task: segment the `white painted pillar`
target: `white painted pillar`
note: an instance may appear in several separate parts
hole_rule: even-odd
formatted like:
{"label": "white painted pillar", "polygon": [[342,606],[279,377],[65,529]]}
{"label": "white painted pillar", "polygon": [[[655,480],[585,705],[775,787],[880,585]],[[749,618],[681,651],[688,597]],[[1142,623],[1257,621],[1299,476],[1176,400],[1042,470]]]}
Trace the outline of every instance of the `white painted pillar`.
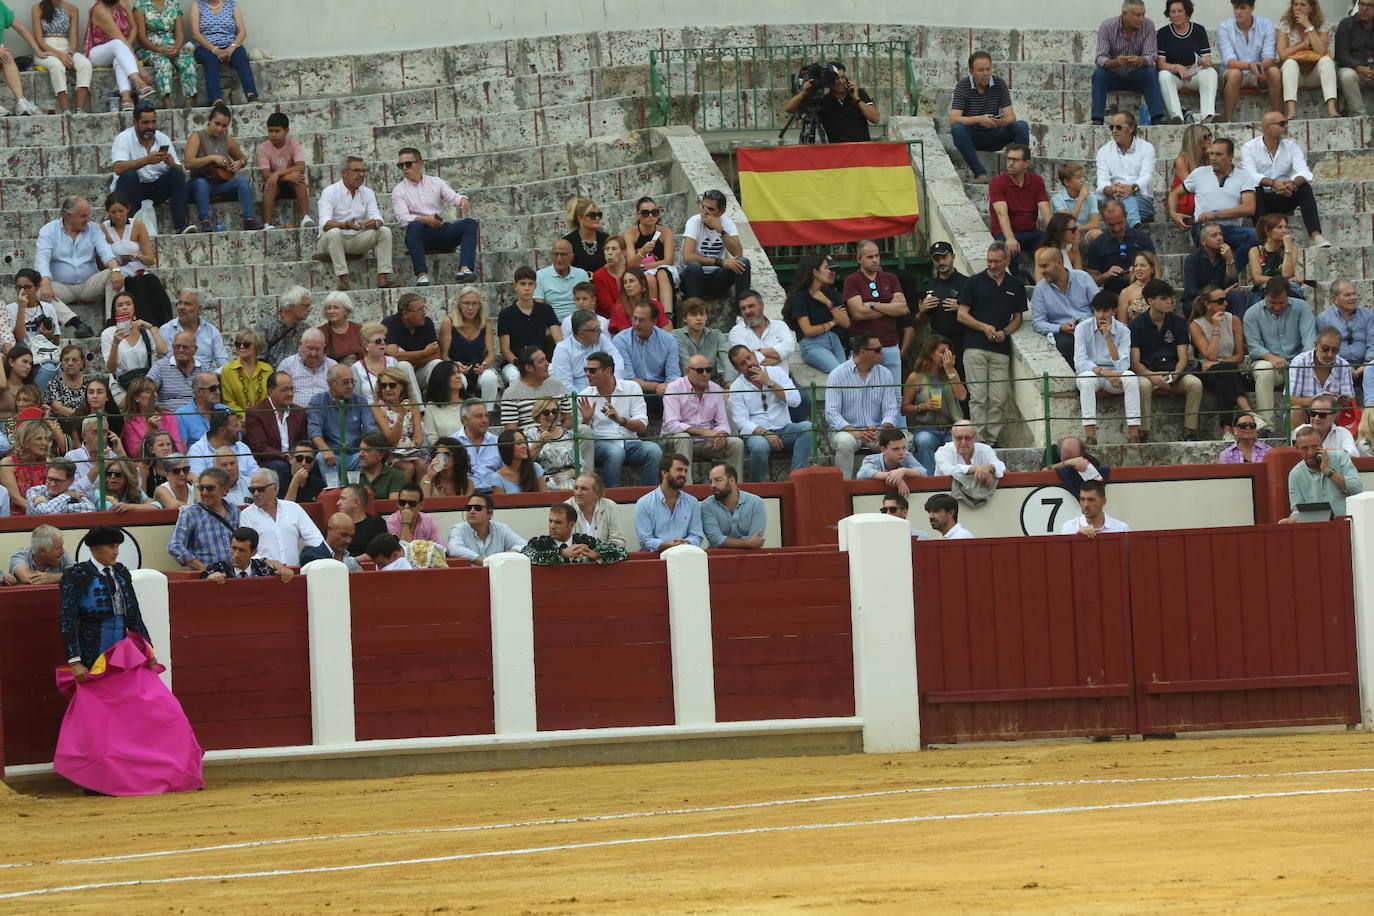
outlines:
{"label": "white painted pillar", "polygon": [[168,578],[161,572],[149,569],[135,569],[130,572],[141,615],[150,635],[155,656],[165,668],[160,677],[168,688],[172,688],[172,653]]}
{"label": "white painted pillar", "polygon": [[666,563],[675,715],[676,725],[707,725],[716,723],[713,645],[711,627],[711,608],[707,553],[701,548],[689,545],[678,545],[663,552],[661,556]]}
{"label": "white painted pillar", "polygon": [[879,753],[920,750],[920,734],[914,624],[913,575],[910,526],[904,519],[877,514],[862,514],[843,519],[840,524],[840,542],[850,556],[850,588],[853,636],[856,713],[863,721],[864,752]]}
{"label": "white painted pillar", "polygon": [[495,723],[495,734],[531,734],[537,731],[531,565],[528,558],[518,553],[500,553],[485,560],[489,576]]}
{"label": "white painted pillar", "polygon": [[1374,727],[1374,566],[1370,563],[1374,555],[1374,492],[1364,492],[1347,498],[1346,511],[1351,517],[1352,556],[1354,595],[1355,627],[1357,644],[1357,661],[1356,670],[1359,682],[1361,722],[1366,731]]}
{"label": "white painted pillar", "polygon": [[300,571],[306,577],[312,724],[312,742],[316,745],[345,745],[355,742],[354,674],[351,629],[351,600],[348,569],[339,561],[328,558],[309,562]]}

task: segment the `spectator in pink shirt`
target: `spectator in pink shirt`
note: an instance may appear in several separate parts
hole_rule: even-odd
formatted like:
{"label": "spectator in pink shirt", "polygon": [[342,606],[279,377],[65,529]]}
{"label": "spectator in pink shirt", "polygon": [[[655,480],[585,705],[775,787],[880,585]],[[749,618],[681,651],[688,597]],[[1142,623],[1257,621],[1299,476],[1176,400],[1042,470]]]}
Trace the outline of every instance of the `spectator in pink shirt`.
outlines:
{"label": "spectator in pink shirt", "polygon": [[[405,177],[393,190],[393,206],[396,223],[405,233],[406,246],[411,258],[416,285],[424,286],[430,283],[426,258],[427,251],[460,247],[459,270],[454,282],[460,284],[476,282],[475,261],[478,232],[477,220],[466,218],[470,202],[466,196],[456,192],[440,178],[425,175],[423,161],[417,148],[406,147],[398,152],[398,166]],[[457,212],[458,220],[446,223],[442,216],[445,203],[453,205]]]}
{"label": "spectator in pink shirt", "polygon": [[385,521],[388,532],[395,535],[404,543],[419,540],[426,540],[442,544],[437,525],[431,516],[422,512],[424,496],[420,487],[413,483],[406,483],[397,490],[398,511],[386,517]]}
{"label": "spectator in pink shirt", "polygon": [[1233,426],[1235,441],[1221,451],[1217,463],[1262,463],[1270,447],[1258,438],[1258,424],[1255,414],[1243,412],[1236,416]]}
{"label": "spectator in pink shirt", "polygon": [[[263,219],[266,224],[271,224],[278,194],[285,190],[295,195],[296,224],[302,228],[313,225],[315,221],[309,214],[308,188],[306,182],[306,162],[301,145],[298,140],[289,136],[289,118],[283,112],[274,112],[266,118],[268,139],[259,145],[257,152],[258,167],[264,180],[263,201]],[[265,224],[265,230],[274,227]]]}
{"label": "spectator in pink shirt", "polygon": [[741,438],[731,435],[724,390],[711,379],[714,369],[706,355],[696,354],[688,359],[685,374],[669,383],[665,388],[662,427],[664,452],[682,454],[690,464],[694,448],[701,449],[715,461],[723,461],[736,468],[744,466],[744,447]]}

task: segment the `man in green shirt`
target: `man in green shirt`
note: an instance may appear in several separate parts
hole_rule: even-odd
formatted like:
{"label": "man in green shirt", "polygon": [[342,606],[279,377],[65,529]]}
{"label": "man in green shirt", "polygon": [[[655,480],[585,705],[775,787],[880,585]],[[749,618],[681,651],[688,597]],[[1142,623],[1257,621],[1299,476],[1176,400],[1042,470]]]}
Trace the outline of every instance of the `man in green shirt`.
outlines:
{"label": "man in green shirt", "polygon": [[1297,517],[1297,505],[1305,503],[1328,503],[1336,516],[1346,515],[1346,498],[1363,491],[1362,481],[1347,453],[1339,448],[1327,449],[1323,447],[1321,434],[1312,426],[1304,425],[1296,431],[1294,443],[1303,460],[1290,471],[1288,482],[1289,501],[1294,513],[1281,522],[1294,522]]}
{"label": "man in green shirt", "polygon": [[359,456],[359,481],[371,490],[375,499],[383,500],[392,499],[406,482],[405,474],[398,469],[388,465],[386,461],[390,446],[385,436],[379,431],[374,430],[364,434],[360,441]]}

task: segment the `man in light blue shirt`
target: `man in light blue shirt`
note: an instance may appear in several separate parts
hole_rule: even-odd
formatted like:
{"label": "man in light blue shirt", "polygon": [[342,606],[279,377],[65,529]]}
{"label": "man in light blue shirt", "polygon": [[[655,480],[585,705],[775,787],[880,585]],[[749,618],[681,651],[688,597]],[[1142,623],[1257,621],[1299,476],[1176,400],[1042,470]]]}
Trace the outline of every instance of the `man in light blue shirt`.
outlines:
{"label": "man in light blue shirt", "polygon": [[[308,436],[319,451],[316,457],[324,462],[322,469],[330,486],[335,485],[340,470],[338,451],[343,450],[345,466],[351,471],[359,467],[358,444],[364,434],[377,428],[369,402],[353,390],[355,382],[350,366],[336,365],[329,370],[328,391],[317,394],[310,400],[307,423]],[[339,401],[343,402],[343,427],[341,430]]]}
{"label": "man in light blue shirt", "polygon": [[1278,419],[1274,412],[1277,390],[1283,387],[1289,361],[1299,354],[1313,348],[1315,337],[1315,320],[1310,306],[1301,300],[1294,304],[1290,301],[1287,281],[1282,277],[1272,277],[1265,286],[1264,307],[1255,306],[1247,310],[1242,320],[1246,344],[1253,360],[1252,369],[1258,411],[1269,424],[1277,424]]}
{"label": "man in light blue shirt", "polygon": [[729,414],[737,433],[744,438],[748,464],[747,476],[750,481],[767,481],[770,453],[791,447],[792,453],[792,471],[808,466],[813,443],[812,425],[810,421],[791,422],[789,409],[800,405],[800,394],[790,377],[781,366],[760,366],[755,352],[746,344],[736,344],[729,350],[729,357],[738,374],[730,386]]}
{"label": "man in light blue shirt", "polygon": [[[604,332],[595,312],[583,309],[574,312],[570,319],[572,334],[557,344],[550,365],[550,374],[564,384],[565,391],[578,393],[588,385],[585,367],[587,358],[596,352],[618,353],[619,349],[611,336]],[[620,359],[614,369],[614,377],[618,379],[628,379],[628,360]]]}
{"label": "man in light blue shirt", "polygon": [[498,448],[498,437],[489,431],[490,419],[485,403],[476,399],[467,399],[459,410],[463,429],[454,437],[467,448],[470,467],[470,475],[474,488],[478,490],[490,490],[497,472],[503,465]]}
{"label": "man in light blue shirt", "polygon": [[712,497],[702,501],[700,507],[704,535],[710,547],[737,549],[758,549],[766,546],[767,512],[763,500],[757,495],[740,490],[737,484],[737,470],[729,464],[721,462],[713,465],[709,472],[708,481],[713,493]]}
{"label": "man in light blue shirt", "polygon": [[879,429],[897,426],[901,421],[900,407],[897,384],[887,367],[881,364],[882,348],[879,336],[870,332],[860,332],[852,337],[853,357],[832,370],[827,377],[825,401],[825,419],[830,431],[835,463],[845,479],[853,479],[855,454],[861,450],[869,452],[878,450]]}
{"label": "man in light blue shirt", "polygon": [[1298,504],[1324,502],[1330,504],[1333,514],[1338,516],[1346,514],[1346,498],[1364,491],[1362,480],[1351,459],[1344,450],[1337,448],[1328,449],[1323,446],[1321,433],[1308,424],[1297,431],[1294,442],[1303,460],[1291,469],[1288,479],[1288,496],[1294,515],[1280,521],[1291,522],[1296,521]]}
{"label": "man in light blue shirt", "polygon": [[1046,247],[1038,250],[1035,255],[1036,265],[1044,278],[1035,287],[1032,296],[1032,324],[1036,332],[1046,335],[1071,366],[1074,359],[1074,331],[1078,323],[1092,316],[1092,303],[1099,290],[1089,274],[1083,271],[1066,268],[1061,254],[1057,249]]}
{"label": "man in light blue shirt", "polygon": [[700,547],[704,538],[700,505],[696,498],[681,491],[686,485],[690,464],[684,456],[671,452],[661,458],[659,464],[659,486],[636,501],[635,525],[641,551],[659,552],[682,543]]}
{"label": "man in light blue shirt", "polygon": [[42,226],[38,234],[34,265],[41,278],[38,290],[39,300],[53,303],[62,324],[73,329],[75,335],[81,337],[94,336],[94,332],[77,317],[66,303],[105,301],[105,312],[109,313],[114,294],[123,289],[123,278],[118,261],[99,226],[91,223],[91,205],[83,197],[72,195],[62,199],[62,216]]}
{"label": "man in light blue shirt", "polygon": [[[192,377],[192,400],[176,410],[175,415],[183,443],[188,447],[206,434],[210,427],[210,415],[218,409],[229,411],[229,407],[220,401],[221,383],[218,376],[198,366]],[[197,474],[204,468],[195,468],[192,472]]]}
{"label": "man in light blue shirt", "polygon": [[1363,382],[1366,389],[1364,404],[1369,404],[1369,382],[1364,381],[1367,363],[1374,362],[1374,312],[1359,306],[1357,291],[1353,283],[1345,279],[1336,279],[1329,285],[1331,305],[1316,317],[1316,331],[1320,332],[1324,327],[1334,327],[1341,335],[1340,356],[1353,367],[1353,378],[1357,386]]}
{"label": "man in light blue shirt", "polygon": [[449,556],[468,560],[475,566],[483,566],[486,559],[498,553],[520,551],[528,541],[516,533],[506,524],[492,520],[495,508],[492,496],[488,493],[475,493],[469,498],[465,512],[465,521],[454,525],[447,540],[446,551]]}
{"label": "man in light blue shirt", "polygon": [[627,377],[637,382],[645,394],[662,395],[668,384],[682,376],[676,341],[670,333],[655,326],[655,309],[650,303],[641,303],[633,308],[633,325],[614,336],[615,346],[622,358],[619,362],[624,366]]}
{"label": "man in light blue shirt", "polygon": [[1096,409],[1098,392],[1124,395],[1129,442],[1140,442],[1141,408],[1141,387],[1151,383],[1136,376],[1130,369],[1131,333],[1128,327],[1116,319],[1117,295],[1104,290],[1093,299],[1091,319],[1079,323],[1075,330],[1074,365],[1079,393],[1085,443],[1096,445]]}
{"label": "man in light blue shirt", "polygon": [[578,283],[589,282],[591,278],[587,271],[572,265],[573,253],[571,244],[566,238],[560,238],[552,246],[552,264],[536,271],[536,285],[534,299],[550,306],[559,320],[568,317],[574,309],[573,289]]}
{"label": "man in light blue shirt", "polygon": [[211,371],[219,372],[230,359],[220,331],[211,324],[201,319],[202,307],[200,302],[201,290],[187,287],[180,292],[176,305],[177,317],[162,325],[159,331],[164,341],[172,341],[178,332],[192,333],[197,344],[197,360]]}
{"label": "man in light blue shirt", "polygon": [[1270,110],[1283,111],[1281,73],[1276,58],[1276,31],[1272,22],[1254,14],[1254,0],[1232,0],[1233,18],[1221,21],[1216,30],[1216,45],[1223,68],[1223,87],[1224,121],[1233,121],[1242,86],[1267,89]]}

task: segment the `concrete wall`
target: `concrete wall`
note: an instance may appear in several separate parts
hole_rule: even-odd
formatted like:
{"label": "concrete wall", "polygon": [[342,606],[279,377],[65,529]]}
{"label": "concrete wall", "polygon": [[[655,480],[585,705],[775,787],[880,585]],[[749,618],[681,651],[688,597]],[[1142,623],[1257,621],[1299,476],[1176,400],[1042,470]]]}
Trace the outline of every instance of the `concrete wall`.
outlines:
{"label": "concrete wall", "polygon": [[[724,33],[740,24],[780,25],[834,21],[846,14],[832,4],[813,0],[764,0],[752,4],[744,15],[730,0],[706,0],[689,6],[657,6],[646,20],[643,6],[630,0],[605,0],[598,4],[541,3],[509,6],[425,0],[397,8],[394,15],[378,16],[375,0],[328,0],[320,4],[282,4],[273,0],[239,0],[249,32],[249,47],[268,50],[282,57],[304,57],[370,51],[400,50],[545,35],[650,27],[675,28],[714,27]],[[956,5],[917,5],[890,0],[865,3],[861,20],[868,23],[950,26],[985,24],[1002,28],[1081,29],[1093,26],[1115,11],[1117,4],[1074,0],[1045,7],[994,0],[972,0]],[[1228,0],[1197,0],[1195,19],[1212,31],[1230,12]],[[1165,20],[1156,1],[1148,6],[1149,19],[1159,27]],[[1260,13],[1276,19],[1282,7],[1274,3],[1262,5]],[[736,43],[698,32],[699,44]],[[28,2],[11,4],[26,25]],[[22,42],[11,32],[6,45],[22,47]],[[1333,19],[1343,7],[1336,3],[1326,12]],[[88,4],[80,4],[84,18]]]}

